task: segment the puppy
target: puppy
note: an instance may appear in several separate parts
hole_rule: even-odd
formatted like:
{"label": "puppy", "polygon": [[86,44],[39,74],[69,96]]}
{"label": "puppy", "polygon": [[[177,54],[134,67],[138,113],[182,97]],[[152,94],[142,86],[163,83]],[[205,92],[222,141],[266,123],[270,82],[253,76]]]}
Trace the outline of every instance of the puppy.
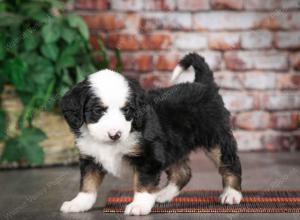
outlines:
{"label": "puppy", "polygon": [[[146,92],[135,82],[118,73],[108,70],[103,70],[88,76],[88,78],[71,89],[62,99],[61,106],[63,114],[71,129],[76,136],[76,144],[80,152],[80,168],[81,174],[80,191],[74,199],[63,203],[61,212],[80,212],[89,210],[96,201],[97,189],[107,172],[119,177],[126,176],[128,172],[133,171],[134,175],[134,200],[125,208],[125,215],[148,215],[156,201],[161,203],[171,201],[189,181],[191,177],[191,170],[188,164],[188,157],[191,152],[199,148],[203,149],[216,165],[222,177],[224,191],[220,196],[220,203],[225,204],[239,204],[242,198],[241,189],[241,167],[239,158],[237,154],[237,145],[230,126],[230,114],[225,107],[213,78],[213,74],[202,57],[193,53],[185,56],[174,70],[172,78],[174,80],[186,69],[193,65],[195,73],[195,82],[178,84],[168,88],[153,90]],[[168,179],[167,185],[159,190],[158,185],[162,172],[166,172]]]}

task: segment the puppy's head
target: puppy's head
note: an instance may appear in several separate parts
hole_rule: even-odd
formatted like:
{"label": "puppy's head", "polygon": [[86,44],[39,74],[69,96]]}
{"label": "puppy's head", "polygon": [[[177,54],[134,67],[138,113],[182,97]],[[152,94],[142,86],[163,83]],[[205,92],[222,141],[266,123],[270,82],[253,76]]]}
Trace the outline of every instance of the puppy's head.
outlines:
{"label": "puppy's head", "polygon": [[97,140],[103,142],[115,142],[122,141],[127,139],[131,131],[141,126],[143,115],[143,91],[138,84],[130,81],[120,74],[109,70],[102,70],[89,76],[86,80],[78,84],[74,87],[62,98],[61,105],[62,111],[65,118],[71,128],[75,133],[80,134],[81,127],[85,125],[89,133]]}

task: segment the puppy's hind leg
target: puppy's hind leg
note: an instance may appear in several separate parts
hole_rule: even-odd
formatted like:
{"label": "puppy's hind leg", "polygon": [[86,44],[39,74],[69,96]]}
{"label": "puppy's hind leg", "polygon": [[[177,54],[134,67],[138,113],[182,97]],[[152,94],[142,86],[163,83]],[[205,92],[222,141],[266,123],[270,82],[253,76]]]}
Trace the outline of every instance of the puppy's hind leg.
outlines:
{"label": "puppy's hind leg", "polygon": [[181,189],[188,183],[191,177],[191,170],[187,163],[188,161],[189,160],[185,159],[172,165],[166,171],[168,179],[168,184],[162,189],[157,193],[157,196],[156,201],[160,203],[162,203],[170,201],[179,194]]}
{"label": "puppy's hind leg", "polygon": [[230,142],[234,145],[230,146],[216,146],[206,151],[206,153],[210,159],[212,159],[215,164],[219,170],[222,177],[223,188],[223,192],[220,196],[221,204],[239,204],[242,198],[241,187],[241,166],[239,158],[236,152],[236,143],[234,139]]}

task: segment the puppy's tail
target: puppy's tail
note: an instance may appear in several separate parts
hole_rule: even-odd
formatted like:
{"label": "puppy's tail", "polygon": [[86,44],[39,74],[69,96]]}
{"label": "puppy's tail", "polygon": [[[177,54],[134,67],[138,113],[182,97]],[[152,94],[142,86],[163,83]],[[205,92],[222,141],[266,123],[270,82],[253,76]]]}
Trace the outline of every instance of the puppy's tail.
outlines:
{"label": "puppy's tail", "polygon": [[196,53],[189,53],[182,59],[180,61],[173,71],[171,81],[174,82],[179,76],[179,75],[191,66],[193,66],[195,73],[195,78],[194,82],[200,82],[205,84],[209,84],[215,81],[213,79],[213,74],[209,67],[204,58]]}

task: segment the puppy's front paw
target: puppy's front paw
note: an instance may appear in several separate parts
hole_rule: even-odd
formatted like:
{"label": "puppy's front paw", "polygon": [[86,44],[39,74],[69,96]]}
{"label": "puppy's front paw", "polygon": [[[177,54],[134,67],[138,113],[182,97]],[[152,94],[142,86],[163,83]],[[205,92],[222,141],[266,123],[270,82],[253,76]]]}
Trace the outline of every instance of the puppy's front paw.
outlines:
{"label": "puppy's front paw", "polygon": [[96,193],[86,193],[80,192],[73,200],[64,202],[60,209],[60,211],[65,213],[78,212],[83,212],[88,210],[91,209],[96,200]]}
{"label": "puppy's front paw", "polygon": [[156,201],[160,203],[170,202],[171,200],[179,194],[179,190],[177,186],[174,184],[171,183],[157,193],[157,196]]}
{"label": "puppy's front paw", "polygon": [[150,213],[153,206],[154,206],[155,200],[156,195],[145,192],[135,192],[134,198],[132,202],[126,206],[124,214],[127,215],[146,215]]}
{"label": "puppy's front paw", "polygon": [[220,196],[221,202],[223,204],[231,204],[229,205],[235,204],[239,204],[241,201],[242,197],[242,193],[230,187],[226,187],[223,192]]}
{"label": "puppy's front paw", "polygon": [[134,202],[131,203],[126,206],[124,214],[127,215],[134,215],[138,216],[143,215],[147,215],[151,212],[151,208],[153,207],[149,206],[148,206],[144,204],[138,204]]}

